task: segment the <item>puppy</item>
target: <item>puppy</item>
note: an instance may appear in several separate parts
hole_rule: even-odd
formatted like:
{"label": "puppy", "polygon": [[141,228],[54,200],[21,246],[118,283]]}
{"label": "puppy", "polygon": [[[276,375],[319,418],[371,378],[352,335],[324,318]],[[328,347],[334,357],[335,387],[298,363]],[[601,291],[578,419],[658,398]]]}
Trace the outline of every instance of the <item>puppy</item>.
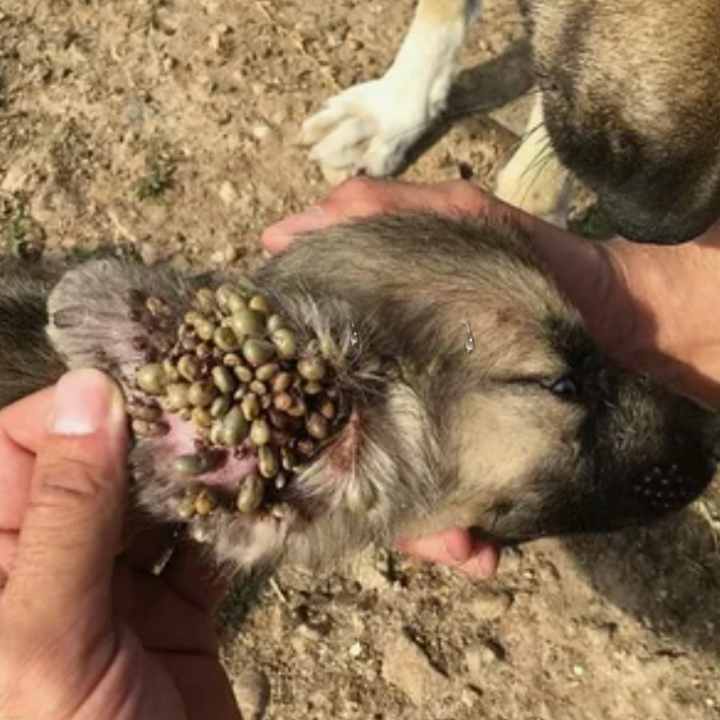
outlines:
{"label": "puppy", "polygon": [[[670,243],[688,240],[706,230],[720,215],[720,5],[714,0],[689,0],[685,3],[611,0],[520,0],[531,38],[536,78],[539,90],[522,145],[497,178],[496,192],[501,199],[562,225],[570,196],[568,171],[593,191],[618,233],[632,240]],[[458,52],[481,8],[481,0],[419,0],[411,27],[389,71],[381,78],[352,87],[331,100],[303,125],[302,141],[313,146],[311,156],[335,177],[361,173],[380,177],[398,172],[409,149],[446,108]]]}
{"label": "puppy", "polygon": [[[251,277],[189,276],[108,259],[39,272],[7,263],[0,271],[0,406],[56,381],[66,368],[93,367],[109,372],[126,391],[136,441],[130,457],[135,501],[158,521],[182,524],[220,560],[245,569],[273,566],[283,559],[319,567],[367,546],[454,526],[478,528],[497,542],[527,541],[541,536],[613,530],[682,509],[702,492],[714,475],[715,418],[700,407],[619,366],[600,352],[540,261],[516,230],[464,218],[448,219],[420,214],[359,221],[306,236]],[[170,365],[175,376],[166,386],[157,379]],[[204,413],[216,418],[218,434],[204,425]],[[253,405],[251,430],[242,421],[246,406]],[[316,443],[308,449],[297,438],[306,431]],[[302,454],[301,463],[283,463],[293,452]],[[273,427],[262,425],[261,408],[266,408]],[[263,345],[267,324],[273,341]]]}

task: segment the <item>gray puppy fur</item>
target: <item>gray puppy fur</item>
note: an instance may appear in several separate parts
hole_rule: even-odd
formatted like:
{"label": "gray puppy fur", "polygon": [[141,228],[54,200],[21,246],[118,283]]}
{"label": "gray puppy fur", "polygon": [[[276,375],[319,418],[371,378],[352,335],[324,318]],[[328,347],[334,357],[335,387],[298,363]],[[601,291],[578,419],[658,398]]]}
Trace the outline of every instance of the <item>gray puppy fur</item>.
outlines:
{"label": "gray puppy fur", "polygon": [[[596,348],[576,310],[569,305],[525,239],[514,229],[461,218],[454,220],[419,214],[360,221],[309,235],[263,267],[250,281],[270,295],[299,333],[324,338],[334,362],[346,368],[342,380],[353,411],[345,428],[286,492],[287,513],[281,518],[242,518],[224,511],[196,519],[217,558],[245,570],[287,559],[320,566],[367,546],[452,526],[475,527],[501,543],[587,531],[606,531],[651,520],[684,507],[704,490],[716,470],[712,447],[715,419],[710,413],[641,376],[623,369]],[[55,381],[67,367],[94,367],[108,371],[127,389],[135,370],[175,324],[195,287],[219,284],[220,277],[190,278],[163,268],[149,268],[113,260],[97,260],[69,269],[35,271],[9,264],[0,269],[0,407]],[[135,500],[157,520],[178,523],[176,500],[189,483],[171,470],[171,459],[186,451],[191,436],[176,427],[167,437],[138,439],[131,456]],[[130,309],[138,292],[163,297],[176,315],[149,334]],[[467,353],[465,319],[470,320],[476,347]],[[351,346],[352,316],[360,342]]]}

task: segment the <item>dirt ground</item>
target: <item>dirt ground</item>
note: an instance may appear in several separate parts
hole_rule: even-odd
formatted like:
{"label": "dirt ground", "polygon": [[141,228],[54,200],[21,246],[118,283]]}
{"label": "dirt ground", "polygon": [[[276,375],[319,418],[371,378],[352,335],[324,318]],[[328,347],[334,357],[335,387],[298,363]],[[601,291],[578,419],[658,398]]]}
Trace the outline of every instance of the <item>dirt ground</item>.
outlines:
{"label": "dirt ground", "polygon": [[[388,64],[412,13],[412,2],[342,0],[310,3],[295,0],[0,0],[0,250],[27,256],[89,253],[104,249],[186,266],[252,265],[261,259],[258,240],[261,227],[315,201],[330,189],[295,143],[299,122],[326,97],[356,80],[372,78]],[[225,655],[247,720],[305,718],[549,720],[690,720],[720,717],[720,557],[717,541],[720,505],[711,497],[683,515],[653,528],[606,538],[542,542],[506,554],[498,579],[476,586],[446,570],[413,566],[404,558],[375,551],[348,568],[319,578],[286,569],[273,585],[262,585],[248,614],[240,618],[238,604],[226,633]],[[462,119],[439,129],[405,177],[436,181],[464,177],[487,187],[527,114],[530,78],[524,34],[512,0],[487,0],[485,15],[465,54],[452,114]]]}

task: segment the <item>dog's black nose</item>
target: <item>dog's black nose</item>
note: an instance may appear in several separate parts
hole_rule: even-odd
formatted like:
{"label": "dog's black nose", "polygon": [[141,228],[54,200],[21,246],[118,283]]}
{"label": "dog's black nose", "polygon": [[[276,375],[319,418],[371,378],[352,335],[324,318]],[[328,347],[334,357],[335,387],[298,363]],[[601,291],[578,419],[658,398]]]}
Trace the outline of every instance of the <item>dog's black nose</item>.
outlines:
{"label": "dog's black nose", "polygon": [[654,466],[634,477],[630,489],[638,504],[642,506],[644,512],[654,516],[681,510],[702,494],[712,480],[717,470],[717,460],[710,454],[702,454],[689,462],[671,462]]}
{"label": "dog's black nose", "polygon": [[658,206],[648,205],[641,193],[626,192],[616,193],[610,191],[602,193],[600,206],[610,220],[616,232],[623,237],[636,242],[649,242],[655,244],[670,245],[681,244],[697,237],[707,230],[718,218],[720,200],[715,199],[714,203],[691,210],[686,206],[661,201]]}
{"label": "dog's black nose", "polygon": [[716,476],[720,459],[720,433],[710,432],[700,441],[692,442],[681,434],[676,434],[670,449],[662,460],[653,466],[644,468],[633,476],[630,489],[632,494],[646,512],[652,515],[660,515],[681,510],[700,496]]}

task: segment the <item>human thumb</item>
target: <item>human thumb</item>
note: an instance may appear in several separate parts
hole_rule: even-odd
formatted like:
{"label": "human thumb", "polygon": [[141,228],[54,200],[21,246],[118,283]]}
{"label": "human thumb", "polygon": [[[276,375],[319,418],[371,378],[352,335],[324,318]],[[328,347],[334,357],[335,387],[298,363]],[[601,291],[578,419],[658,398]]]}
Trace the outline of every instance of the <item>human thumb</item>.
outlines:
{"label": "human thumb", "polygon": [[16,631],[27,617],[29,626],[21,629],[36,637],[52,637],[79,623],[108,620],[113,563],[120,535],[126,498],[126,456],[128,441],[122,393],[105,375],[92,369],[69,372],[57,384],[52,408],[46,421],[46,436],[37,454],[27,511],[20,533],[17,554],[2,600],[2,619],[12,618]]}

